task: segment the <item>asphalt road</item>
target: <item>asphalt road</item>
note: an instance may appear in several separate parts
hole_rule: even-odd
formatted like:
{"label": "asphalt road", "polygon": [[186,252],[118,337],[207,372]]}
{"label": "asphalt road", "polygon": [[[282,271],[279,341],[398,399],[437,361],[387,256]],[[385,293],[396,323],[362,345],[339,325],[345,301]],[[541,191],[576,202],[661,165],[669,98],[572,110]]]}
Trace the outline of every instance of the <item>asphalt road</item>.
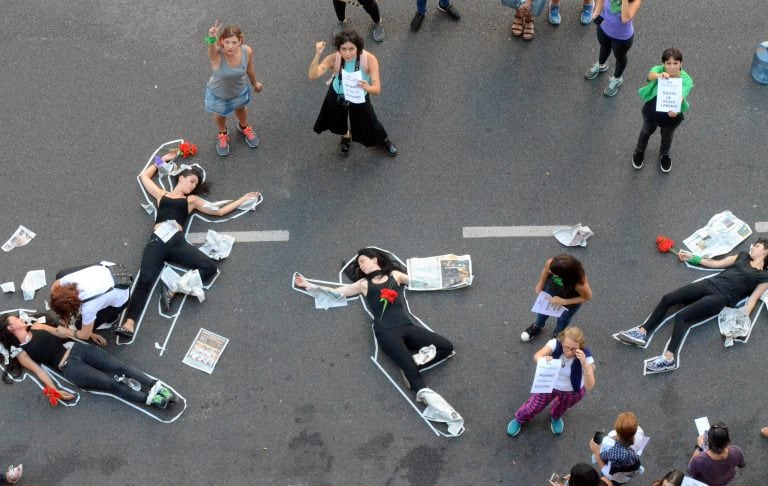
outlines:
{"label": "asphalt road", "polygon": [[[496,1],[454,1],[464,17],[457,23],[438,11],[433,0],[421,32],[409,33],[412,2],[380,2],[387,38],[381,45],[365,38],[382,65],[383,93],[373,104],[401,154],[392,160],[380,150],[354,145],[348,160],[336,156],[338,137],[311,131],[326,88],[322,81],[308,82],[306,73],[316,40],[328,40],[335,21],[330,2],[237,1],[219,7],[205,2],[6,2],[0,21],[0,69],[2,76],[0,235],[10,235],[20,223],[38,233],[30,245],[1,255],[0,280],[20,283],[28,270],[45,269],[49,279],[62,267],[106,258],[136,268],[151,225],[135,177],[153,150],[164,141],[186,137],[202,147],[198,159],[213,180],[212,201],[259,189],[266,199],[256,212],[214,228],[235,231],[288,230],[288,242],[236,243],[205,303],[188,303],[162,358],[152,344],[164,338],[168,323],[151,316],[133,345],[109,350],[171,383],[187,398],[190,407],[176,423],[164,426],[110,399],[86,394],[75,408],[50,408],[31,382],[2,387],[0,461],[25,464],[24,484],[151,484],[412,485],[544,484],[551,473],[589,459],[588,441],[596,429],[609,430],[618,411],[634,410],[651,441],[642,459],[647,473],[634,483],[647,484],[674,468],[684,468],[695,440],[694,417],[727,422],[733,442],[745,450],[748,465],[732,484],[759,485],[767,475],[768,444],[757,432],[765,424],[765,375],[760,364],[768,336],[763,315],[748,344],[725,349],[714,325],[698,329],[688,338],[679,371],[643,378],[642,361],[661,351],[668,329],[645,351],[619,345],[609,335],[642,321],[662,294],[701,275],[656,252],[653,241],[660,232],[681,240],[726,208],[753,226],[764,219],[768,87],[753,82],[748,73],[754,50],[767,31],[762,2],[646,2],[637,17],[635,42],[619,96],[610,99],[601,95],[608,76],[588,83],[582,75],[598,56],[594,28],[578,25],[578,2],[563,2],[563,24],[555,29],[540,17],[532,43],[510,37],[511,12]],[[402,257],[471,253],[477,278],[471,289],[411,296],[412,310],[456,345],[457,358],[427,375],[427,383],[450,401],[466,420],[467,432],[459,439],[436,438],[371,362],[372,342],[368,321],[359,305],[328,311],[313,310],[311,301],[290,289],[291,273],[333,280],[342,264],[364,245],[382,246]],[[597,363],[597,387],[565,417],[565,433],[554,438],[543,413],[513,439],[504,434],[507,422],[528,394],[534,367],[531,357],[543,342],[521,343],[518,334],[530,323],[534,284],[545,259],[566,250],[553,238],[463,239],[462,226],[588,224],[595,233],[587,247],[571,250],[585,265],[595,296],[573,321],[585,330]],[[255,151],[236,140],[229,158],[218,158],[213,149],[214,126],[201,101],[209,69],[202,38],[215,18],[242,26],[264,88],[250,107],[250,119],[263,143]],[[695,79],[690,114],[675,136],[672,173],[662,174],[654,162],[659,136],[652,138],[645,169],[634,172],[629,159],[641,122],[638,87],[669,45],[684,50],[684,67]],[[232,339],[212,376],[180,363],[200,326]],[[4,308],[43,307],[46,289],[26,303],[19,292],[0,296]],[[347,8],[352,24],[368,34],[371,22],[361,8]]]}

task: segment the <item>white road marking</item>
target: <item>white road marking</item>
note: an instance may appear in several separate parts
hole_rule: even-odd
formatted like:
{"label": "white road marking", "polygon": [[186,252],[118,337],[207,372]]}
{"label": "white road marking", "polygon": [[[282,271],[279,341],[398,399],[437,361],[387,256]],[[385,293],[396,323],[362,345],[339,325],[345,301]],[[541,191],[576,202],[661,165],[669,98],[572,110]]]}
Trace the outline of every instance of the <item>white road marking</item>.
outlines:
{"label": "white road marking", "polygon": [[[283,241],[289,241],[289,231],[283,230],[274,230],[272,231],[247,231],[219,232],[222,234],[233,236],[237,243],[250,242]],[[193,244],[199,244],[205,242],[207,232],[190,232],[187,236],[187,240]]]}
{"label": "white road marking", "polygon": [[463,227],[463,238],[482,238],[505,237],[547,237],[552,236],[555,230],[567,226],[565,225],[557,226],[495,226]]}

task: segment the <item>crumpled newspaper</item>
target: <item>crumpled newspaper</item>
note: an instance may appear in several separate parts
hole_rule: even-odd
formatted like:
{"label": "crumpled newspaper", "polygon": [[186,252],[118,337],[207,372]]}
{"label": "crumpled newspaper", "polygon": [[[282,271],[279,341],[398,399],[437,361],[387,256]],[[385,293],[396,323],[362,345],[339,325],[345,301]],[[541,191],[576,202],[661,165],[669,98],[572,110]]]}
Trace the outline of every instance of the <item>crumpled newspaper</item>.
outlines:
{"label": "crumpled newspaper", "polygon": [[141,204],[142,208],[150,215],[154,215],[156,211],[156,208],[154,204],[147,202],[149,203],[143,204]]}
{"label": "crumpled newspaper", "polygon": [[0,291],[1,289],[3,293],[14,293],[15,291],[15,285],[13,281],[11,281],[0,284]]}
{"label": "crumpled newspaper", "polygon": [[414,361],[417,366],[422,366],[434,359],[436,355],[436,346],[433,344],[421,348],[418,353],[412,356]]}
{"label": "crumpled newspaper", "polygon": [[418,391],[416,400],[426,404],[426,409],[422,412],[422,416],[428,420],[436,422],[446,423],[449,436],[456,437],[462,434],[465,430],[463,425],[464,420],[458,412],[439,394],[429,388],[424,388]]}
{"label": "crumpled newspaper", "polygon": [[746,315],[743,309],[739,308],[724,307],[718,315],[718,323],[721,335],[725,337],[724,347],[729,347],[733,346],[735,338],[743,338],[748,335],[752,324],[750,317]]}
{"label": "crumpled newspaper", "polygon": [[560,243],[566,246],[577,246],[586,247],[586,241],[593,233],[588,226],[583,226],[579,224],[556,229],[553,234]]}
{"label": "crumpled newspaper", "polygon": [[45,270],[28,271],[25,277],[21,284],[21,288],[23,292],[23,296],[25,301],[33,300],[36,290],[43,288],[46,284]]}
{"label": "crumpled newspaper", "polygon": [[315,299],[315,309],[322,309],[326,310],[333,307],[338,307],[347,306],[347,299],[342,293],[331,289],[313,285],[304,290]]}
{"label": "crumpled newspaper", "polygon": [[221,260],[228,257],[230,255],[235,239],[233,236],[219,233],[209,229],[206,235],[206,240],[204,245],[199,248],[199,250],[214,260]]}
{"label": "crumpled newspaper", "polygon": [[201,278],[198,269],[188,271],[181,276],[170,267],[165,266],[160,275],[161,279],[168,289],[175,293],[182,293],[194,296],[202,303],[205,299],[205,294]]}

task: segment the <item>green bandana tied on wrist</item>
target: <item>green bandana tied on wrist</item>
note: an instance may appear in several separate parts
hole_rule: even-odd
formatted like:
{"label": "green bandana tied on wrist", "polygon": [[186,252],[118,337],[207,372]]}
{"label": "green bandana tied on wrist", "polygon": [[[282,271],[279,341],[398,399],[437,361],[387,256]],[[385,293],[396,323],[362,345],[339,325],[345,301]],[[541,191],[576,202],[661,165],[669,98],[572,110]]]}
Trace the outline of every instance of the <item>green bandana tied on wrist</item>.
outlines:
{"label": "green bandana tied on wrist", "polygon": [[702,260],[702,257],[698,255],[694,255],[687,261],[690,263],[694,265],[700,265]]}

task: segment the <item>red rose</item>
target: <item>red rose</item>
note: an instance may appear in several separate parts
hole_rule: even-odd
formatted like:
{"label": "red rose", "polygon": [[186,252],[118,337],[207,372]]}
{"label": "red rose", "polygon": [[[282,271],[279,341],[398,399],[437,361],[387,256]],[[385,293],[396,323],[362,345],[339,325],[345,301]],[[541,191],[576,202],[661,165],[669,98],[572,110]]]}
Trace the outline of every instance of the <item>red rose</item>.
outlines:
{"label": "red rose", "polygon": [[398,295],[398,292],[392,289],[385,288],[381,290],[380,299],[381,302],[393,303],[396,299]]}
{"label": "red rose", "polygon": [[49,387],[45,387],[43,391],[44,396],[48,397],[49,403],[53,406],[58,406],[58,400],[61,399],[61,394],[54,388]]}
{"label": "red rose", "polygon": [[675,246],[675,241],[663,235],[659,235],[656,239],[656,244],[659,252],[666,253],[672,251],[673,253],[677,253]]}

